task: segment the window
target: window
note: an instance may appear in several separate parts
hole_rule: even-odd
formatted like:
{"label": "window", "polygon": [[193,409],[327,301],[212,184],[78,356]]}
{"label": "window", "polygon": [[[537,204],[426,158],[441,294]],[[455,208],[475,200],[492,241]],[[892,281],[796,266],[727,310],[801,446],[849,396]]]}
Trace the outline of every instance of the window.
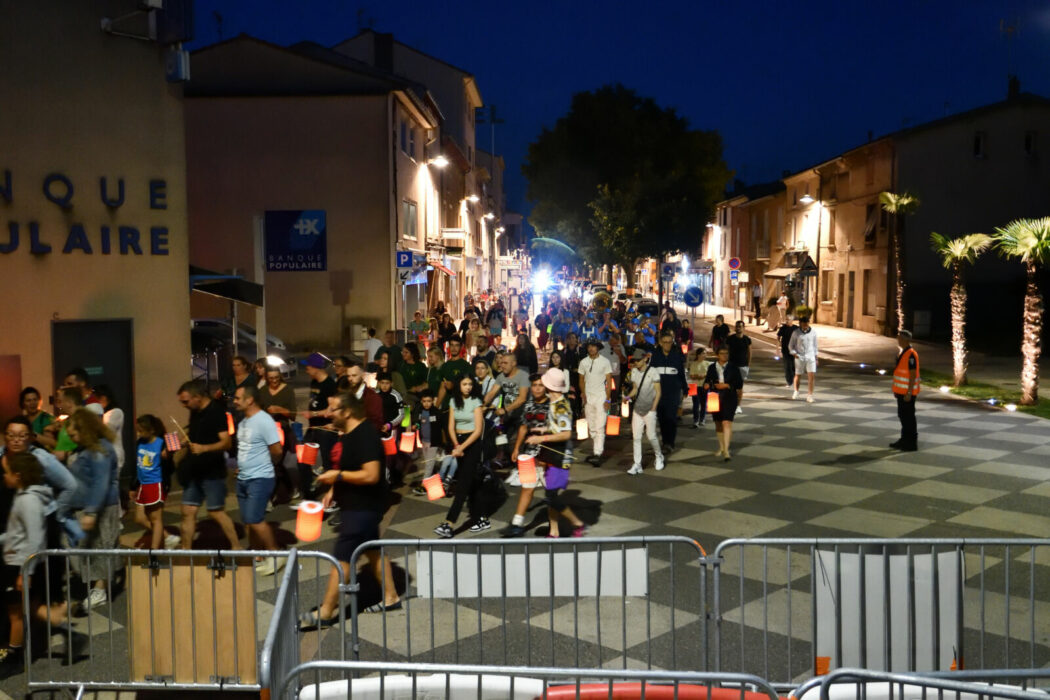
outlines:
{"label": "window", "polygon": [[1024,137],[1024,151],[1026,156],[1033,157],[1037,154],[1037,131],[1026,131]]}
{"label": "window", "polygon": [[416,129],[409,126],[408,133],[408,145],[407,154],[414,159],[416,158]]}
{"label": "window", "polygon": [[403,152],[408,153],[408,134],[409,128],[407,122],[402,120],[400,124],[400,147]]}
{"label": "window", "polygon": [[402,238],[414,240],[417,238],[417,205],[414,201],[404,200],[402,208]]}
{"label": "window", "polygon": [[876,225],[878,221],[879,211],[876,204],[868,204],[866,208],[866,216],[864,232],[863,231],[864,244],[866,248],[874,247],[876,242]]}
{"label": "window", "polygon": [[863,294],[863,315],[872,316],[874,315],[876,303],[876,295],[873,282],[873,270],[866,268],[863,272],[862,282]]}
{"label": "window", "polygon": [[973,156],[976,158],[987,158],[987,135],[985,131],[978,131],[974,133],[973,144]]}
{"label": "window", "polygon": [[821,273],[820,283],[821,291],[821,301],[828,302],[832,300],[832,291],[831,286],[832,272],[829,270],[823,270]]}
{"label": "window", "polygon": [[833,248],[837,248],[836,216],[836,212],[835,209],[828,209],[828,247]]}

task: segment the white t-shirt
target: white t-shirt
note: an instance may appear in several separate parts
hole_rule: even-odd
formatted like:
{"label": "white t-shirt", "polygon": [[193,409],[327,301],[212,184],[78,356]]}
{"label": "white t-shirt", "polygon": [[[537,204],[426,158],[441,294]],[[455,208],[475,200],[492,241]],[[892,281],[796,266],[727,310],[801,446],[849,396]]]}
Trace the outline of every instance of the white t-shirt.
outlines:
{"label": "white t-shirt", "polygon": [[656,388],[660,383],[660,374],[651,368],[641,371],[635,368],[631,370],[630,379],[633,384],[638,387],[638,392],[633,400],[635,413],[639,415],[645,415],[653,409],[656,397]]}
{"label": "white t-shirt", "polygon": [[364,362],[367,364],[374,361],[376,351],[382,346],[382,342],[375,338],[368,338],[364,343],[365,352],[364,350]]}
{"label": "white t-shirt", "polygon": [[599,354],[596,358],[586,357],[580,361],[577,372],[584,377],[584,387],[587,400],[605,401],[606,395],[605,383],[607,376],[613,372],[610,362],[604,357]]}

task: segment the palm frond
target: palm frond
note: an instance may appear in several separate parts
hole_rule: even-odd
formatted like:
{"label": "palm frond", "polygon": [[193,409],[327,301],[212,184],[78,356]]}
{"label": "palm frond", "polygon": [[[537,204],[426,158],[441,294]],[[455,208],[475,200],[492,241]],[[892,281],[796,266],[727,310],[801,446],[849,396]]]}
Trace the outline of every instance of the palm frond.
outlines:
{"label": "palm frond", "polygon": [[965,262],[972,263],[993,244],[992,238],[985,234],[975,233],[953,238],[948,238],[935,232],[931,232],[930,239],[932,250],[940,255],[943,267],[950,270],[954,265]]}
{"label": "palm frond", "polygon": [[899,194],[887,191],[879,193],[879,201],[885,211],[892,214],[910,214],[917,208],[920,203],[917,197],[907,192],[903,192]]}
{"label": "palm frond", "polygon": [[1032,262],[1042,265],[1050,262],[1050,216],[1032,219],[1018,219],[1010,222],[1005,226],[996,228],[994,245],[1001,255],[1010,258],[1016,258],[1023,262]]}

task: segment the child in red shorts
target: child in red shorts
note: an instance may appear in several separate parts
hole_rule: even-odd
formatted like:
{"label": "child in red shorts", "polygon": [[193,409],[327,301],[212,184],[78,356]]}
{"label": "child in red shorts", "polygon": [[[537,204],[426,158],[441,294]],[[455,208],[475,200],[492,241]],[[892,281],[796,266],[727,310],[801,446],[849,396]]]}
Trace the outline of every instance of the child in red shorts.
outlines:
{"label": "child in red shorts", "polygon": [[155,416],[148,414],[140,416],[136,421],[137,445],[137,477],[139,486],[133,500],[138,506],[135,511],[135,520],[151,533],[151,549],[160,549],[165,538],[165,534],[162,518],[165,495],[163,485],[162,463],[168,457],[163,438],[163,423]]}

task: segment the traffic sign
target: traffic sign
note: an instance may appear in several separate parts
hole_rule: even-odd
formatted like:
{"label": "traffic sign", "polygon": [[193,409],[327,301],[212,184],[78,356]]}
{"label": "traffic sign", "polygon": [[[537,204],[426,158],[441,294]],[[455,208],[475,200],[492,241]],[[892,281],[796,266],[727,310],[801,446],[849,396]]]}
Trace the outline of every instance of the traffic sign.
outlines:
{"label": "traffic sign", "polygon": [[730,270],[739,270],[741,263],[739,258],[735,257],[731,257],[728,262],[728,267],[729,265]]}
{"label": "traffic sign", "polygon": [[739,277],[739,271],[736,269],[731,269],[730,272],[730,280],[733,281],[737,281]]}
{"label": "traffic sign", "polygon": [[411,268],[413,265],[413,253],[410,251],[395,251],[395,266],[398,268]]}
{"label": "traffic sign", "polygon": [[698,287],[693,286],[686,289],[684,293],[684,303],[691,308],[695,308],[701,305],[704,299],[703,291]]}
{"label": "traffic sign", "polygon": [[673,263],[663,263],[661,267],[661,276],[666,280],[671,280],[675,275],[675,271],[676,265]]}

